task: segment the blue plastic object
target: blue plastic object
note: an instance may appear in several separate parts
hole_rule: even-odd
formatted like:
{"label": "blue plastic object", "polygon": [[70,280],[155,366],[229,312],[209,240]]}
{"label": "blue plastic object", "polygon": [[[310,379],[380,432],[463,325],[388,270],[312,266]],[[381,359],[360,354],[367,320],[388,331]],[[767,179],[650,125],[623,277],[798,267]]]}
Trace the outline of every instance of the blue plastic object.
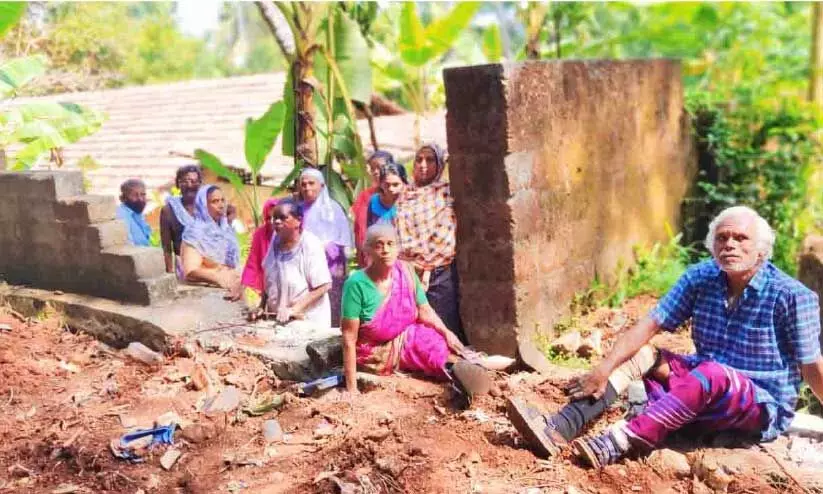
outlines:
{"label": "blue plastic object", "polygon": [[343,374],[331,374],[333,375],[303,383],[299,387],[300,393],[307,395],[314,393],[314,392],[332,388],[342,385],[344,382],[344,378]]}
{"label": "blue plastic object", "polygon": [[151,429],[143,429],[130,432],[122,436],[119,443],[120,448],[114,454],[120,458],[139,463],[142,459],[129,449],[129,444],[136,440],[143,438],[147,436],[152,436],[151,446],[158,444],[173,444],[173,436],[176,428],[176,424],[172,424]]}

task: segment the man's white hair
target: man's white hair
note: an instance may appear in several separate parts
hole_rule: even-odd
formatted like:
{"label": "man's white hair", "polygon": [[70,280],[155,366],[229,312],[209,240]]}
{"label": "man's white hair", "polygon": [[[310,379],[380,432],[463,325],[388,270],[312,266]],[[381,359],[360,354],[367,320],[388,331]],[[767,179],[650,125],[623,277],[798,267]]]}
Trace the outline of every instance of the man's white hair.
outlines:
{"label": "man's white hair", "polygon": [[723,210],[711,221],[705,241],[706,248],[714,255],[714,243],[716,230],[719,224],[730,217],[746,216],[755,221],[755,240],[757,248],[763,255],[764,260],[771,259],[773,252],[773,248],[775,240],[775,233],[766,220],[762,217],[752,208],[745,206],[734,206]]}
{"label": "man's white hair", "polygon": [[365,247],[371,247],[378,238],[389,238],[397,241],[397,233],[395,228],[392,224],[383,222],[378,222],[368,228],[366,234]]}

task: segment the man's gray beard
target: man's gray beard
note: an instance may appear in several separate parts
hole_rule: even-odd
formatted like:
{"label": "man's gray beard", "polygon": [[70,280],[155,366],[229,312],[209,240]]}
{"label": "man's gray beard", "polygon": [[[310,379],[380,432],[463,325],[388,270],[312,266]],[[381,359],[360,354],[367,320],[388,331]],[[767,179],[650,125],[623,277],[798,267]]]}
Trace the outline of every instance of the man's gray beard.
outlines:
{"label": "man's gray beard", "polygon": [[751,263],[735,262],[729,265],[725,266],[718,261],[718,264],[723,272],[730,273],[738,273],[745,272],[751,270],[757,266],[760,261],[760,257],[756,257]]}

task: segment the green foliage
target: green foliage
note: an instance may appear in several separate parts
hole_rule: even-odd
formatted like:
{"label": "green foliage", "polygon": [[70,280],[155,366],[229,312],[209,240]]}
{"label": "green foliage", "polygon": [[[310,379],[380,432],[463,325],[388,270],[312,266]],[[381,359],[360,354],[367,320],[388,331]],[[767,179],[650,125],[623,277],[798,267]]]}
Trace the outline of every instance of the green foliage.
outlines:
{"label": "green foliage", "polygon": [[820,123],[814,112],[804,105],[786,100],[775,106],[765,103],[753,104],[733,109],[713,103],[703,95],[695,95],[690,100],[689,107],[695,123],[695,132],[703,157],[697,189],[689,199],[692,206],[703,213],[686,225],[695,241],[705,236],[706,220],[716,215],[720,210],[733,205],[747,205],[758,211],[777,233],[773,261],[779,267],[792,275],[796,274],[798,249],[804,237],[813,224],[812,208],[813,200],[809,195],[810,182],[820,148],[815,136]]}
{"label": "green foliage", "polygon": [[26,2],[0,2],[0,36],[1,36],[19,21],[26,9]]}
{"label": "green foliage", "polygon": [[596,279],[589,295],[598,303],[612,307],[620,307],[628,300],[640,295],[651,295],[659,298],[668,291],[685,271],[690,263],[693,255],[693,249],[681,245],[682,234],[672,235],[669,229],[670,239],[666,244],[655,243],[651,248],[634,247],[635,264],[627,269],[618,268],[617,280],[608,287]]}
{"label": "green foliage", "polygon": [[242,178],[235,172],[226,166],[217,156],[202,149],[195,150],[195,157],[203,167],[210,170],[219,176],[229,181],[233,188],[250,205],[256,226],[260,224],[261,202],[257,189],[258,175],[283,128],[285,112],[285,102],[277,101],[258,119],[247,118],[245,129],[245,142],[244,147],[246,160],[251,171],[252,179],[251,194],[247,191]]}
{"label": "green foliage", "polygon": [[[0,148],[7,150],[11,144],[23,145],[10,158],[12,170],[22,170],[32,168],[44,154],[51,152],[59,161],[59,149],[97,131],[102,124],[103,117],[100,113],[73,103],[63,102],[33,102],[14,106],[6,105],[0,113]],[[24,87],[46,72],[46,60],[42,55],[12,59],[0,65],[0,96],[5,100],[15,97]],[[23,9],[0,3],[0,30],[7,30],[20,16]]]}
{"label": "green foliage", "polygon": [[552,340],[545,334],[541,332],[536,332],[534,341],[537,347],[546,357],[549,361],[556,365],[569,368],[589,370],[592,366],[591,362],[587,359],[574,355],[568,355],[562,352],[558,352],[552,348]]}
{"label": "green foliage", "polygon": [[497,25],[493,25],[486,29],[483,35],[483,42],[482,46],[483,52],[488,62],[497,63],[503,58],[503,50],[499,27]]}
{"label": "green foliage", "polygon": [[797,409],[798,411],[823,417],[823,405],[814,394],[808,384],[802,383],[798,398]]}

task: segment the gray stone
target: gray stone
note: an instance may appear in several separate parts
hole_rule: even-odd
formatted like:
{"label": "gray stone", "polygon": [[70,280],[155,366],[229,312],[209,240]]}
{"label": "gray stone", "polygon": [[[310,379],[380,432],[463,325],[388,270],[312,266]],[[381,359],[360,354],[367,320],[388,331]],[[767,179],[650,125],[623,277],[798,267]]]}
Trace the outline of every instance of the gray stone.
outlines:
{"label": "gray stone", "polygon": [[311,361],[313,368],[316,373],[321,374],[332,369],[343,365],[342,337],[338,336],[333,336],[327,338],[309,343],[305,349]]}
{"label": "gray stone", "polygon": [[282,441],[283,437],[283,432],[281,426],[277,420],[271,419],[263,422],[262,429],[265,441],[269,443]]}
{"label": "gray stone", "polygon": [[668,449],[659,449],[652,452],[648,457],[646,461],[658,474],[664,477],[671,476],[680,479],[688,478],[691,474],[691,466],[687,458],[684,454]]}
{"label": "gray stone", "polygon": [[182,452],[176,449],[168,449],[160,459],[161,466],[166,470],[170,470],[174,465],[178,461],[182,454]]}
{"label": "gray stone", "polygon": [[127,245],[103,250],[101,254],[101,261],[107,274],[117,279],[153,278],[165,274],[165,267],[162,249],[154,247],[146,247]]}
{"label": "gray stone", "polygon": [[228,386],[207,402],[203,409],[204,413],[208,414],[225,413],[231,412],[239,406],[242,396],[238,388],[234,386]]}
{"label": "gray stone", "polygon": [[55,216],[58,221],[84,226],[89,224],[114,220],[116,215],[117,204],[114,198],[110,196],[96,195],[80,195],[66,198],[57,202],[54,207]]}

